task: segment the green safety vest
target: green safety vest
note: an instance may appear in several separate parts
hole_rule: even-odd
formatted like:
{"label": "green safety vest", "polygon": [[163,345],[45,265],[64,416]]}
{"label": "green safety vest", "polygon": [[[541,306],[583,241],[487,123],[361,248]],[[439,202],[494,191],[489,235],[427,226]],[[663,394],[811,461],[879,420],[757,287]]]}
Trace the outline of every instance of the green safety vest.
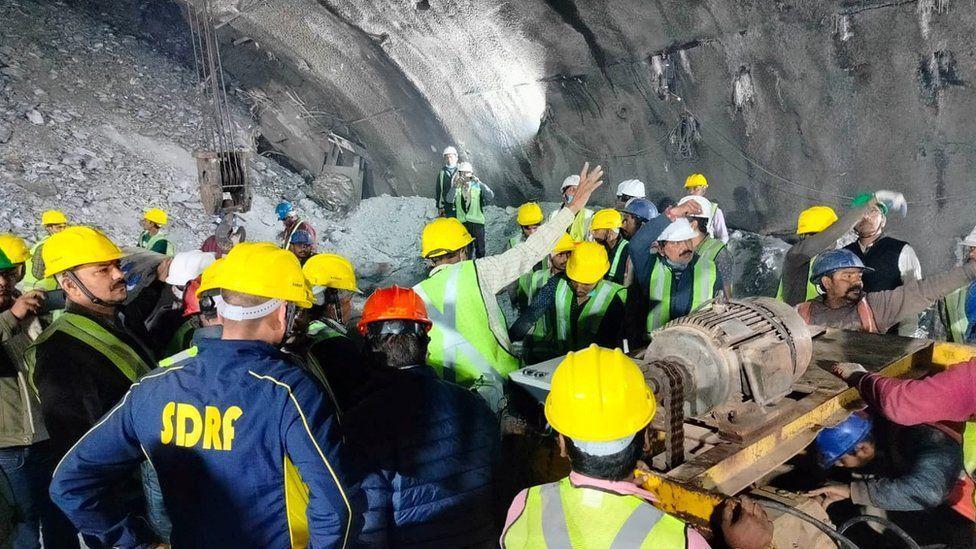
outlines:
{"label": "green safety vest", "polygon": [[307,334],[312,337],[314,341],[322,341],[340,337],[348,337],[345,329],[333,321],[329,320],[316,320],[311,322],[307,330]]}
{"label": "green safety vest", "polygon": [[[967,422],[962,436],[963,456],[963,461],[964,469],[971,478],[976,479],[976,421]],[[976,492],[973,493],[974,506],[976,504]],[[973,521],[975,517],[966,517]]]}
{"label": "green safety vest", "polygon": [[524,242],[524,238],[523,238],[522,234],[518,234],[511,237],[508,242],[508,249],[511,249]]}
{"label": "green safety vest", "polygon": [[[657,302],[650,310],[647,317],[647,334],[663,326],[672,319],[671,300],[673,290],[674,272],[665,265],[664,261],[659,258],[654,261],[649,286],[649,297],[652,303]],[[694,259],[691,309],[683,314],[688,314],[713,298],[717,292],[717,269],[714,262],[702,258],[696,255]]]}
{"label": "green safety vest", "polygon": [[56,332],[60,331],[83,342],[112,362],[125,377],[134,382],[152,369],[135,350],[106,329],[96,321],[76,313],[64,312],[45,329],[25,352],[28,367],[31,386],[37,392],[33,379],[36,362],[36,349]]}
{"label": "green safety vest", "polygon": [[144,231],[140,238],[139,247],[149,250],[151,251],[158,242],[163,241],[166,243],[165,255],[172,257],[174,254],[174,247],[172,242],[168,239],[166,234],[162,231],[157,232],[155,235],[149,235],[148,231]]}
{"label": "green safety vest", "polygon": [[577,213],[568,230],[568,232],[575,242],[580,242],[585,241],[589,234],[589,229],[592,217],[594,213],[592,210],[584,208],[584,209]]}
{"label": "green safety vest", "polygon": [[[538,320],[526,337],[531,343],[531,347],[534,356],[547,356],[556,354],[554,339],[555,333],[552,327],[552,320],[549,314],[543,314]],[[527,297],[527,302],[530,306],[534,299],[535,295],[547,284],[552,276],[550,270],[547,268],[533,272]],[[549,350],[545,347],[551,347]]]}
{"label": "green safety vest", "polygon": [[463,190],[459,187],[455,190],[455,209],[457,219],[463,223],[467,222],[481,224],[485,224],[485,218],[481,202],[481,187],[469,187],[470,202],[467,209],[464,208]]}
{"label": "green safety vest", "polygon": [[699,256],[714,262],[716,257],[721,251],[721,250],[726,248],[726,244],[719,240],[709,236],[706,236],[704,240],[699,245],[696,252]]}
{"label": "green safety vest", "polygon": [[519,367],[519,360],[499,343],[490,326],[487,307],[482,297],[475,261],[470,260],[446,266],[413,288],[425,303],[428,314],[433,322],[433,327],[429,333],[430,339],[427,361],[442,377],[470,388],[478,379],[502,380]]}
{"label": "green safety vest", "polygon": [[40,257],[43,244],[50,236],[46,236],[30,248],[30,256],[25,263],[25,275],[20,285],[27,291],[35,289],[46,291],[52,291],[57,289],[58,285],[54,277],[38,278],[33,273],[35,258]]}
{"label": "green safety vest", "polygon": [[624,253],[629,245],[628,240],[620,236],[620,241],[617,246],[612,259],[610,268],[604,278],[621,285],[624,281],[626,269],[626,260],[623,259]]}
{"label": "green safety vest", "polygon": [[621,299],[625,300],[623,293],[627,290],[621,285],[604,279],[600,281],[592,291],[589,298],[583,306],[578,319],[575,334],[571,326],[571,311],[576,295],[571,286],[565,279],[561,279],[557,285],[555,297],[554,317],[552,323],[555,329],[555,341],[562,347],[560,354],[585,348],[593,343],[608,308],[615,296],[621,295]]}
{"label": "green safety vest", "polygon": [[966,343],[966,334],[969,324],[969,320],[966,314],[966,302],[970,284],[949,294],[939,302],[940,311],[944,319],[948,341],[959,343]]}
{"label": "green safety vest", "polygon": [[502,544],[505,549],[540,548],[559,549],[575,547],[666,549],[684,549],[687,545],[687,527],[682,521],[658,509],[648,502],[635,495],[625,495],[583,486],[574,487],[567,477],[557,482],[528,488],[524,511],[505,531]]}
{"label": "green safety vest", "polygon": [[180,352],[159,361],[158,366],[164,368],[168,368],[176,366],[182,366],[198,354],[198,347],[194,345]]}
{"label": "green safety vest", "polygon": [[[808,301],[816,298],[820,295],[817,286],[809,281],[812,276],[813,258],[812,258],[809,265],[806,290],[805,300]],[[785,301],[783,293],[784,292],[782,279],[780,279],[776,298],[782,301]]]}

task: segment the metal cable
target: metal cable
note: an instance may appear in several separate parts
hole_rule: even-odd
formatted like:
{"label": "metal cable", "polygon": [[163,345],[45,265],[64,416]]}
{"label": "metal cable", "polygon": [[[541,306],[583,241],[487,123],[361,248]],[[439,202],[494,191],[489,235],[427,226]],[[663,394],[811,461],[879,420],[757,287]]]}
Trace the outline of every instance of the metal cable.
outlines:
{"label": "metal cable", "polygon": [[792,515],[814,526],[835,541],[841,547],[845,547],[849,549],[859,549],[855,543],[840,532],[836,531],[827,524],[799,510],[771,499],[753,494],[754,498],[762,502],[763,505],[772,509]]}
{"label": "metal cable", "polygon": [[845,522],[837,529],[838,533],[843,534],[851,527],[862,522],[877,522],[895,534],[905,542],[906,546],[910,549],[921,549],[918,543],[901,528],[886,518],[870,515],[861,515],[852,518]]}

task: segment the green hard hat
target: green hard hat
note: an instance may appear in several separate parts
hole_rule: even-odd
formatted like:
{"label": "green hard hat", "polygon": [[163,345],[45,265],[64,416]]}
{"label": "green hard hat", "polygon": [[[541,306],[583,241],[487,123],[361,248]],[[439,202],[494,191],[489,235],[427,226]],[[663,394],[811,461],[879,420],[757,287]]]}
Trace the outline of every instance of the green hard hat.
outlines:
{"label": "green hard hat", "polygon": [[[852,202],[851,207],[858,207],[862,206],[868,202],[874,197],[874,193],[870,192],[865,192],[858,195]],[[886,215],[888,214],[888,206],[884,202],[878,201],[877,205],[881,212]]]}

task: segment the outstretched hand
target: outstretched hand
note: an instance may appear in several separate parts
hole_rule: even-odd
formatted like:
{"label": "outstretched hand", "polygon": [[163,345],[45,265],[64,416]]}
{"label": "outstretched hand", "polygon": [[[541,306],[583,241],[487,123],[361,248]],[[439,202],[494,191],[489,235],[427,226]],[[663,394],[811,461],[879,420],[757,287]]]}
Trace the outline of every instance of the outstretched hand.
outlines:
{"label": "outstretched hand", "polygon": [[575,214],[581,211],[586,205],[593,192],[603,184],[602,178],[603,171],[601,166],[597,166],[590,172],[589,165],[587,161],[584,165],[579,175],[580,181],[573,196],[573,200],[568,204],[568,208]]}

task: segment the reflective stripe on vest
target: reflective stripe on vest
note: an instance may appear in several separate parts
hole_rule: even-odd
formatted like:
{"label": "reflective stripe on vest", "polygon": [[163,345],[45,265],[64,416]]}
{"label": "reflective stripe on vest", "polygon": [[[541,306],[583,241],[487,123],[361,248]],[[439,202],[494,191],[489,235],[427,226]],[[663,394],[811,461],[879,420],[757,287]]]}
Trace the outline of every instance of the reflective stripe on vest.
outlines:
{"label": "reflective stripe on vest", "polygon": [[39,335],[32,346],[27,349],[25,359],[27,357],[31,384],[36,393],[36,386],[33,380],[34,371],[36,364],[36,348],[56,332],[60,331],[88,345],[108,359],[126,378],[133,382],[152,369],[137,352],[94,320],[75,313],[65,312],[60,316]]}
{"label": "reflective stripe on vest", "polygon": [[[664,260],[656,259],[652,270],[649,287],[649,297],[652,303],[657,302],[648,313],[646,330],[649,333],[661,327],[672,319],[671,312],[671,300],[673,291],[674,271],[665,265]],[[683,312],[680,316],[690,313],[714,297],[717,280],[717,270],[714,262],[696,257],[693,267],[692,295],[690,310]]]}
{"label": "reflective stripe on vest", "polygon": [[721,241],[721,240],[706,236],[697,248],[696,253],[701,257],[714,262],[715,258],[722,249],[726,248],[726,244]]}
{"label": "reflective stripe on vest", "polygon": [[167,368],[175,366],[179,366],[184,364],[193,358],[198,354],[198,346],[192,346],[192,347],[159,361],[159,367]]}
{"label": "reflective stripe on vest", "polygon": [[330,319],[326,319],[326,321],[319,320],[311,322],[307,330],[307,334],[315,340],[320,341],[331,339],[338,337],[348,337],[344,328],[338,325]]}
{"label": "reflective stripe on vest", "polygon": [[629,244],[627,240],[621,237],[621,240],[616,249],[611,264],[611,266],[604,279],[619,283],[623,282],[624,272],[618,272],[618,268],[625,268],[625,262],[621,265],[623,254]]}
{"label": "reflective stripe on vest", "polygon": [[606,280],[601,280],[591,293],[591,296],[583,306],[577,321],[577,328],[574,334],[571,328],[571,309],[576,296],[571,286],[565,279],[561,279],[557,286],[555,300],[555,323],[557,339],[568,351],[582,349],[592,343],[614,295],[623,289],[620,285]]}
{"label": "reflective stripe on vest", "polygon": [[445,266],[432,276],[416,285],[414,289],[425,303],[433,325],[429,335],[431,339],[428,348],[428,363],[438,371],[442,377],[468,387],[481,378],[502,382],[513,371],[519,367],[518,359],[510,354],[499,342],[491,329],[486,305],[482,297],[475,262],[469,260],[457,264]]}
{"label": "reflective stripe on vest", "polygon": [[480,187],[469,187],[469,196],[470,200],[467,210],[464,205],[463,191],[459,186],[456,190],[455,199],[455,207],[457,219],[463,223],[466,222],[484,224],[485,220],[484,214],[481,203],[481,191]]}
{"label": "reflective stripe on vest", "polygon": [[617,494],[585,487],[574,487],[567,478],[558,482],[529,488],[525,508],[519,517],[505,532],[503,543],[504,547],[544,547],[548,549],[568,549],[574,547],[608,547],[612,549],[625,548],[685,549],[687,542],[686,526],[682,521],[665,513],[637,496]]}
{"label": "reflective stripe on vest", "polygon": [[969,321],[966,315],[966,300],[971,286],[968,285],[946,296],[943,300],[942,305],[946,319],[946,331],[950,341],[958,343],[966,343],[966,335],[969,325]]}
{"label": "reflective stripe on vest", "polygon": [[[973,479],[976,474],[976,422],[971,421],[966,423],[962,437],[963,455],[963,463],[965,472]],[[976,492],[974,492],[974,505],[976,505]],[[976,517],[966,517],[972,520]]]}

